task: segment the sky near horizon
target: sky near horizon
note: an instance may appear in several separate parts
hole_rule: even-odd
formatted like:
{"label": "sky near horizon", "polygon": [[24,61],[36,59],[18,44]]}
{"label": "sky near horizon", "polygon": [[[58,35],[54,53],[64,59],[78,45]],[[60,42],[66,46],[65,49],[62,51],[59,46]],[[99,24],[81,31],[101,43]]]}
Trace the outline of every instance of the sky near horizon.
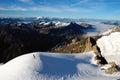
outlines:
{"label": "sky near horizon", "polygon": [[44,16],[61,17],[65,17],[82,18],[87,18],[104,19],[109,19],[120,20],[120,0],[0,0],[0,16],[3,17],[29,17]]}

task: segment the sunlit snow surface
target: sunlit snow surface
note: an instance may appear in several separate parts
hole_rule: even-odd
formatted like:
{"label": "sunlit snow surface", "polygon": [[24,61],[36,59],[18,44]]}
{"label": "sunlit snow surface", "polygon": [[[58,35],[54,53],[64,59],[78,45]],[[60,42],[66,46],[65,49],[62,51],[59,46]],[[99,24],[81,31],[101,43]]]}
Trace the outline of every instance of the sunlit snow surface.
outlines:
{"label": "sunlit snow surface", "polygon": [[99,39],[98,38],[97,44],[100,48],[101,52],[102,55],[106,58],[108,62],[113,62],[114,60],[117,64],[118,65],[120,66],[120,32],[113,32],[115,33],[111,33],[109,36],[105,36]]}
{"label": "sunlit snow surface", "polygon": [[36,53],[27,54],[16,58],[8,62],[7,63],[0,66],[0,80],[115,80],[120,79],[120,78],[119,74],[107,75],[101,70],[99,69],[97,65],[93,64],[94,63],[95,63],[93,59],[93,52],[86,53],[80,54],[71,54],[49,53],[36,52]]}

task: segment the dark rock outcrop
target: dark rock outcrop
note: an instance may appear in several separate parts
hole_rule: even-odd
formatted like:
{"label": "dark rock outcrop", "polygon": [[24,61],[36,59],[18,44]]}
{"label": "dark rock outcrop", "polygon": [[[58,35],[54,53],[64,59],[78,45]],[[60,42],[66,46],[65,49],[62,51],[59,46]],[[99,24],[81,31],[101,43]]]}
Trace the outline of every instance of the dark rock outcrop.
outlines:
{"label": "dark rock outcrop", "polygon": [[96,40],[94,38],[90,37],[88,38],[87,38],[85,47],[86,47],[84,51],[84,52],[93,51],[94,51],[94,52],[96,56],[95,55],[95,60],[96,60],[98,65],[102,65],[107,64],[107,62],[103,56],[102,56],[99,48],[96,43]]}
{"label": "dark rock outcrop", "polygon": [[52,49],[50,52],[53,52],[62,53],[60,52],[65,53],[80,53],[84,52],[85,48],[85,45],[86,39],[82,38],[75,38],[73,39],[69,42],[64,44],[60,44],[56,46],[53,48]]}
{"label": "dark rock outcrop", "polygon": [[87,29],[88,28],[93,28],[92,25],[85,23],[81,23],[80,26],[82,26]]}
{"label": "dark rock outcrop", "polygon": [[73,22],[72,22],[67,26],[66,26],[59,28],[53,28],[49,30],[49,34],[55,35],[59,35],[63,36],[64,35],[69,36],[70,35],[75,37],[76,36],[82,34],[84,34],[83,30],[82,32],[83,27]]}

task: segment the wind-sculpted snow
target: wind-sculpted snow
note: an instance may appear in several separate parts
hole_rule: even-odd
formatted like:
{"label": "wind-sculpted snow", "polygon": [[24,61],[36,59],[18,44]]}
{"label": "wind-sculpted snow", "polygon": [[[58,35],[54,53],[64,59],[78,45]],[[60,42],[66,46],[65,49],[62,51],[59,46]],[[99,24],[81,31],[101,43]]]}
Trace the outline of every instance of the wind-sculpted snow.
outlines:
{"label": "wind-sculpted snow", "polygon": [[112,33],[108,36],[103,36],[102,38],[98,39],[97,44],[100,48],[102,56],[103,56],[108,60],[106,61],[111,62],[115,61],[117,64],[118,65],[120,66],[120,32],[116,32]]}
{"label": "wind-sculpted snow", "polygon": [[94,60],[92,60],[93,58],[93,52],[86,53],[80,54],[69,54],[51,53],[47,53],[37,52],[35,53],[27,54],[16,58],[12,60],[7,63],[0,66],[0,80],[112,80],[119,79],[120,77],[118,75],[112,76],[104,75],[104,72],[103,72],[99,69],[97,65],[93,64]]}

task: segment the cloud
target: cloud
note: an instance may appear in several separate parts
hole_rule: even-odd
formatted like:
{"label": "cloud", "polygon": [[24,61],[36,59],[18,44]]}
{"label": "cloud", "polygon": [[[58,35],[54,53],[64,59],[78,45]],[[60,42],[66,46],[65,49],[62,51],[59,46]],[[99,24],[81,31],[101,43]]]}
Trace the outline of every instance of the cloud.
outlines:
{"label": "cloud", "polygon": [[76,12],[74,13],[79,12],[77,13],[82,12],[84,13],[91,12],[91,10],[82,8],[77,8],[66,6],[55,7],[47,6],[41,6],[35,7],[37,6],[29,7],[22,7],[18,6],[14,5],[16,6],[4,7],[0,7],[0,10],[5,11],[9,10],[16,11],[36,11],[49,12],[59,13],[68,12]]}
{"label": "cloud", "polygon": [[4,7],[0,7],[1,12],[2,11],[6,11],[10,10],[15,11],[27,11],[27,9],[22,7],[14,6],[16,7],[12,6],[10,7],[6,7],[6,8]]}
{"label": "cloud", "polygon": [[12,6],[10,7],[0,7],[0,10],[5,11],[9,10],[16,11],[40,11],[53,12],[60,12],[62,11],[57,8],[49,7],[27,7],[27,8],[16,6]]}
{"label": "cloud", "polygon": [[[37,11],[50,12],[54,12],[59,13],[66,12],[81,13],[87,13],[97,11],[98,9],[104,7],[102,6],[97,6],[99,5],[96,1],[96,4],[94,0],[94,2],[91,0],[78,0],[78,2],[74,3],[71,4],[73,5],[66,5],[68,4],[61,5],[57,4],[59,5],[51,5],[50,3],[46,3],[46,0],[41,0],[37,2],[41,5],[37,6],[39,5],[35,6],[34,3],[37,1],[31,0],[18,0],[21,2],[31,4],[29,3],[33,3],[33,5],[29,5],[28,7],[19,6],[17,5],[10,7],[0,7],[0,10],[7,10],[22,11]],[[88,7],[79,6],[80,4],[84,4],[88,6]],[[38,2],[43,2],[41,4]]]}
{"label": "cloud", "polygon": [[81,0],[77,2],[72,4],[73,5],[69,5],[72,7],[77,6],[81,4],[85,4],[89,2],[91,0]]}
{"label": "cloud", "polygon": [[1,7],[0,6],[0,10],[3,10],[1,11],[6,10],[7,10],[7,8]]}
{"label": "cloud", "polygon": [[32,7],[31,10],[34,11],[40,11],[53,12],[58,12],[56,13],[65,12],[90,12],[90,10],[82,8],[76,8],[67,6],[53,7],[48,6],[40,7],[42,6],[38,7]]}
{"label": "cloud", "polygon": [[81,8],[73,7],[67,6],[64,6],[60,7],[63,13],[64,12],[90,12],[90,10],[89,9]]}
{"label": "cloud", "polygon": [[28,9],[30,10],[35,11],[39,11],[52,12],[61,12],[61,10],[57,8],[52,7],[48,7],[44,6],[46,7],[32,7]]}
{"label": "cloud", "polygon": [[96,10],[100,10],[104,9],[107,3],[104,2],[106,1],[100,0],[95,0],[97,1],[91,0],[80,0],[70,5],[72,7],[82,7],[83,9],[83,7],[90,10],[90,9],[96,11]]}
{"label": "cloud", "polygon": [[[7,17],[26,17],[26,15],[20,14],[11,14],[5,13],[7,14],[0,14],[1,17],[4,17],[2,16]],[[31,15],[27,15],[27,17],[31,17]]]}
{"label": "cloud", "polygon": [[32,4],[33,2],[33,0],[19,0],[20,2],[25,3]]}
{"label": "cloud", "polygon": [[32,0],[20,0],[18,1],[25,2],[30,2]]}
{"label": "cloud", "polygon": [[[89,5],[90,4],[93,3],[93,1],[92,0],[80,0],[76,2],[69,6],[75,7],[74,6],[80,6],[80,5]],[[96,2],[94,1],[94,2]]]}
{"label": "cloud", "polygon": [[17,6],[10,6],[12,7],[8,8],[9,9],[17,11],[17,10],[20,11],[27,11],[29,9]]}

